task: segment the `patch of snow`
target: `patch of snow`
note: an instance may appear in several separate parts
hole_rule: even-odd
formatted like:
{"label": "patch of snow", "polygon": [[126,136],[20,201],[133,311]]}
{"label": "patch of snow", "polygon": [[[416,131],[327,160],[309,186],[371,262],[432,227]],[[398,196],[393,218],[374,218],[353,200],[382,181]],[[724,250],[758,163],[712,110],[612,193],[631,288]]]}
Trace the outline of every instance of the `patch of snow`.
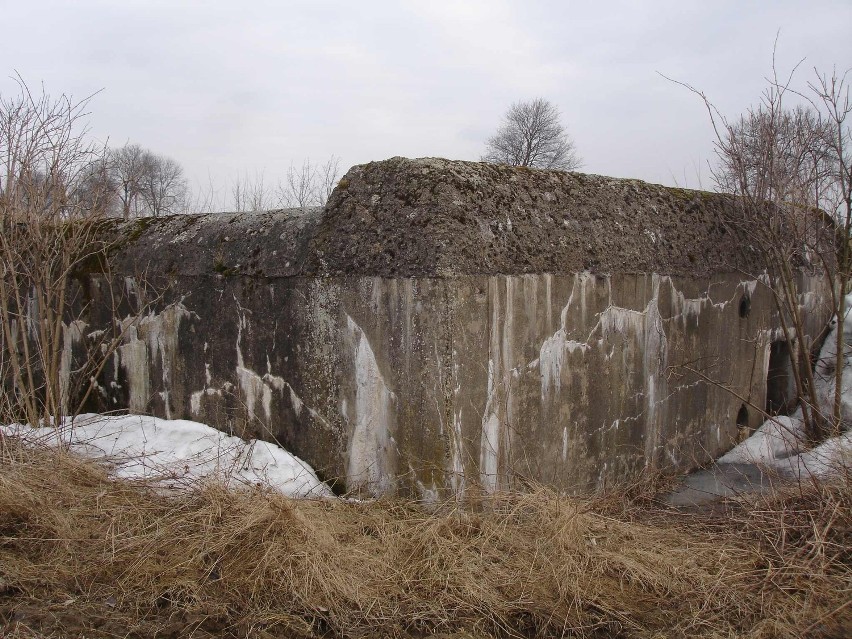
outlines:
{"label": "patch of snow", "polygon": [[331,489],[318,479],[310,465],[274,444],[258,440],[247,441],[226,434],[204,424],[186,420],[167,420],[141,415],[109,416],[94,414],[82,414],[72,421],[67,418],[59,428],[49,427],[33,428],[27,425],[15,424],[0,427],[4,434],[17,436],[28,442],[44,444],[60,444],[88,458],[108,462],[114,469],[114,474],[122,478],[151,480],[164,487],[178,487],[203,479],[217,479],[228,485],[265,485],[293,497],[332,497]]}
{"label": "patch of snow", "polygon": [[852,432],[847,431],[841,435],[827,439],[819,445],[798,455],[789,458],[776,461],[773,465],[782,472],[791,474],[796,478],[815,477],[824,477],[849,470],[852,466]]}
{"label": "patch of snow", "polygon": [[798,453],[804,436],[800,410],[793,416],[779,416],[765,422],[748,438],[717,460],[721,463],[761,463],[766,464]]}

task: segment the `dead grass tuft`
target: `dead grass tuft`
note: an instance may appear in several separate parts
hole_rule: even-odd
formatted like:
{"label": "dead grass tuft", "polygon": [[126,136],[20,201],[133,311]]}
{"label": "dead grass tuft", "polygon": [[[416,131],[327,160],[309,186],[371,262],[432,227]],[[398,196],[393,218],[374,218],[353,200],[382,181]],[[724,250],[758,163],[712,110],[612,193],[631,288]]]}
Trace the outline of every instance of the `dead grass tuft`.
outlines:
{"label": "dead grass tuft", "polygon": [[768,498],[739,503],[726,518],[700,516],[654,507],[641,490],[642,509],[629,508],[617,498],[568,499],[540,489],[528,494],[499,495],[477,511],[446,504],[432,513],[410,502],[293,501],[263,489],[235,493],[211,484],[182,495],[164,495],[144,486],[109,479],[101,467],[53,450],[23,450],[8,438],[0,449],[0,634],[5,637],[210,637],[419,637],[425,635],[523,637],[755,637],[844,636],[852,623],[850,549],[852,534],[850,483],[803,485]]}

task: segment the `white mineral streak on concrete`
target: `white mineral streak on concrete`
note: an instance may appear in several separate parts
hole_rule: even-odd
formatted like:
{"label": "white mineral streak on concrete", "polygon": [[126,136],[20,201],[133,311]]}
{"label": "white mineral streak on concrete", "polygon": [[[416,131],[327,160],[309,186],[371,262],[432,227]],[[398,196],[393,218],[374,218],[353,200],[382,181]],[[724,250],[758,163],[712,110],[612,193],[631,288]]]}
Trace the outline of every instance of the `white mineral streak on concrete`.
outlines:
{"label": "white mineral streak on concrete", "polygon": [[[585,326],[586,302],[586,286],[590,276],[586,273],[580,273],[574,275],[574,283],[568,301],[561,311],[560,320],[560,328],[550,337],[545,340],[540,348],[538,363],[541,376],[541,395],[543,400],[550,396],[552,391],[557,392],[562,384],[562,372],[564,365],[566,353],[571,355],[577,350],[586,351],[589,347],[589,343],[566,339],[570,329],[568,325],[568,313],[574,301],[575,293],[579,285],[579,291],[581,314],[581,326]],[[550,298],[550,276],[548,275],[547,286],[548,301]]]}
{"label": "white mineral streak on concrete", "polygon": [[[200,390],[192,393],[190,397],[190,408],[193,416],[198,416],[201,412],[201,401],[204,396],[210,397],[215,396],[222,397],[222,389],[212,387],[212,376],[209,362],[205,362],[205,386]],[[205,342],[205,354],[208,349],[208,344]]]}
{"label": "white mineral streak on concrete", "polygon": [[207,387],[199,391],[193,392],[190,397],[190,407],[193,416],[199,416],[201,411],[201,401],[204,396],[221,396],[222,392],[221,389]]}
{"label": "white mineral streak on concrete", "polygon": [[311,418],[321,425],[327,430],[332,431],[333,429],[331,423],[317,411],[304,403],[304,402],[289,383],[285,382],[285,385],[289,392],[291,404],[297,418],[302,416],[303,411],[307,411]]}
{"label": "white mineral streak on concrete", "polygon": [[415,482],[418,492],[419,499],[422,503],[432,505],[437,504],[439,500],[439,492],[437,487],[433,481],[431,487],[423,483],[420,479],[416,479],[417,473],[414,467],[411,463],[408,463],[409,475],[415,478]]}
{"label": "white mineral streak on concrete", "polygon": [[154,363],[158,358],[162,373],[163,396],[167,419],[171,418],[168,398],[172,383],[172,366],[177,357],[178,333],[181,321],[192,314],[180,302],[168,306],[160,313],[151,312],[140,318],[127,317],[121,323],[125,332],[124,343],[117,349],[119,364],[125,371],[128,382],[129,406],[130,412],[148,412],[152,386],[150,377]]}
{"label": "white mineral streak on concrete", "polygon": [[[595,286],[594,279],[587,273],[575,274],[574,284],[568,300],[561,313],[561,327],[551,336],[545,339],[540,348],[538,362],[541,378],[541,401],[555,401],[561,389],[568,383],[566,366],[567,358],[579,351],[584,354],[593,347],[602,348],[607,344],[606,336],[617,335],[627,340],[634,340],[642,358],[644,384],[642,414],[624,417],[636,422],[643,413],[646,436],[646,463],[651,461],[659,439],[662,424],[665,417],[662,409],[667,393],[666,375],[668,343],[658,303],[662,278],[654,274],[652,282],[652,295],[643,310],[636,310],[610,305],[599,314],[597,324],[593,327],[584,341],[567,338],[576,327],[569,326],[572,308],[577,302],[580,307],[580,317],[584,318],[586,312],[587,288],[590,282]],[[725,303],[714,304],[708,298],[690,299],[674,290],[674,300],[680,313],[698,313],[703,305],[708,304],[723,308]],[[568,457],[568,426],[563,428],[563,461]],[[616,428],[620,421],[616,420],[610,427]],[[581,319],[581,326],[585,326],[585,320]],[[607,279],[607,287],[612,285]],[[599,338],[594,340],[595,333]]]}
{"label": "white mineral streak on concrete", "polygon": [[551,389],[559,388],[561,384],[561,372],[564,360],[565,328],[564,329],[565,314],[568,307],[566,306],[562,313],[563,325],[555,334],[545,340],[541,346],[538,361],[541,379],[541,396],[543,401],[550,395]]}
{"label": "white mineral streak on concrete", "polygon": [[[645,465],[653,464],[654,454],[658,446],[665,417],[664,410],[666,404],[657,398],[666,396],[667,392],[666,370],[668,365],[668,341],[659,309],[660,277],[654,274],[652,282],[653,292],[645,310],[644,319],[643,370],[645,382],[644,390],[645,404]],[[677,300],[686,300],[679,293]]]}
{"label": "white mineral streak on concrete", "polygon": [[133,277],[128,276],[124,278],[125,290],[128,299],[132,299],[135,297],[138,301],[138,289],[136,281]]}
{"label": "white mineral streak on concrete", "polygon": [[172,365],[176,358],[178,343],[178,331],[181,320],[190,316],[189,312],[181,303],[167,307],[159,316],[150,316],[142,320],[143,327],[147,320],[151,325],[148,335],[149,356],[153,359],[159,355],[161,364],[165,411],[166,419],[171,419],[170,403],[168,399],[172,386]]}
{"label": "white mineral streak on concrete", "polygon": [[482,423],[482,430],[480,464],[483,486],[487,491],[492,492],[496,489],[498,480],[499,442],[500,419],[498,412],[498,402],[494,368],[494,362],[492,358],[488,364],[488,379],[486,407]]}
{"label": "white mineral streak on concrete", "polygon": [[503,388],[505,396],[504,400],[505,414],[501,422],[504,427],[502,440],[506,448],[504,457],[508,457],[511,447],[511,425],[515,423],[515,396],[512,390],[512,380],[516,375],[516,369],[514,365],[514,344],[515,330],[514,315],[516,291],[515,284],[518,279],[511,277],[505,277],[506,291],[506,301],[502,331],[501,349],[502,379]]}
{"label": "white mineral streak on concrete", "polygon": [[466,484],[465,480],[464,457],[464,443],[462,427],[463,421],[463,412],[461,388],[460,367],[457,350],[453,348],[451,357],[452,365],[452,381],[454,385],[452,392],[451,406],[456,407],[453,413],[450,436],[450,453],[449,482],[454,494],[458,499],[463,496]]}
{"label": "white mineral streak on concrete", "polygon": [[671,287],[674,294],[675,305],[680,309],[677,314],[684,319],[689,318],[693,318],[697,320],[700,316],[704,305],[714,305],[709,297],[692,298],[688,298],[671,283]]}
{"label": "white mineral streak on concrete", "polygon": [[749,296],[753,296],[755,292],[758,282],[765,283],[764,278],[759,278],[751,280],[741,281],[739,285],[741,287],[748,292]]}
{"label": "white mineral streak on concrete", "polygon": [[639,311],[618,306],[610,305],[600,315],[600,327],[603,335],[617,334],[624,336],[637,336],[642,334],[644,330],[645,311]]}
{"label": "white mineral streak on concrete", "polygon": [[[287,389],[288,387],[292,407],[297,417],[300,417],[303,409],[304,408],[304,404],[300,397],[296,394],[291,385],[287,382]],[[313,415],[315,411],[311,410],[311,414]]]}
{"label": "white mineral streak on concrete", "polygon": [[820,297],[816,291],[808,291],[803,294],[801,302],[801,306],[805,312],[812,312],[818,305],[821,301]]}
{"label": "white mineral streak on concrete", "polygon": [[500,344],[499,329],[501,324],[500,303],[499,291],[496,277],[491,277],[488,282],[489,290],[489,298],[492,302],[492,314],[489,329],[489,359],[487,367],[487,393],[485,409],[483,414],[482,421],[480,448],[480,466],[481,480],[483,487],[486,491],[492,492],[497,488],[500,445],[499,439],[500,423],[500,401],[496,376],[500,363]]}
{"label": "white mineral streak on concrete", "polygon": [[[289,383],[283,377],[273,374],[271,361],[268,352],[266,356],[267,373],[262,376],[246,365],[242,347],[243,331],[251,330],[247,314],[237,302],[238,326],[236,345],[237,364],[235,372],[238,380],[240,392],[250,419],[260,419],[257,410],[259,403],[267,423],[272,421],[272,406],[273,390],[281,394],[288,393],[291,405],[297,418],[301,416],[304,409],[318,423],[328,429],[332,428],[327,420],[312,408],[307,407]],[[201,390],[193,392],[190,397],[191,412],[196,416],[200,414],[202,397],[207,396],[222,396],[224,392],[229,391],[232,384],[226,382],[221,389],[213,386],[209,363],[205,363],[205,386]],[[209,347],[205,342],[205,353]]]}
{"label": "white mineral streak on concrete", "polygon": [[378,366],[374,352],[364,332],[352,318],[347,315],[347,330],[350,343],[354,346],[355,398],[354,428],[350,439],[347,481],[350,486],[364,488],[374,495],[386,494],[393,486],[393,477],[395,473],[392,462],[392,423],[394,419],[396,397],[388,387]]}
{"label": "white mineral streak on concrete", "polygon": [[371,308],[375,314],[379,314],[381,309],[383,308],[383,297],[384,287],[382,278],[375,276],[374,277],[366,278],[365,285],[369,285],[371,293]]}
{"label": "white mineral streak on concrete", "polygon": [[[436,364],[437,379],[436,384],[433,389],[433,397],[440,428],[440,437],[443,442],[445,437],[444,410],[451,402],[450,398],[445,396],[445,389],[443,375],[444,365],[438,349],[437,342],[433,344],[434,355]],[[403,342],[407,348],[411,349],[410,321],[406,318],[407,332]],[[410,318],[410,311],[411,307],[406,307],[406,315]]]}
{"label": "white mineral streak on concrete", "polygon": [[272,390],[256,372],[246,366],[242,348],[242,338],[244,330],[248,331],[250,327],[246,314],[237,301],[238,327],[236,342],[237,365],[235,370],[242,396],[245,402],[249,419],[257,419],[256,407],[259,401],[264,409],[265,415],[268,421],[270,416],[271,406]]}
{"label": "white mineral streak on concrete", "polygon": [[68,404],[73,353],[73,346],[82,339],[83,332],[88,325],[82,320],[74,320],[68,324],[62,323],[62,328],[63,348],[61,353],[59,374],[60,390],[60,406],[63,414],[67,413]]}
{"label": "white mineral streak on concrete", "polygon": [[548,273],[543,275],[545,284],[545,319],[547,323],[547,330],[550,331],[551,323],[553,302],[552,297],[552,283],[553,275]]}
{"label": "white mineral streak on concrete", "polygon": [[537,320],[539,313],[539,302],[538,287],[540,276],[527,274],[522,276],[525,317],[525,321],[532,330],[536,329],[538,324]]}
{"label": "white mineral streak on concrete", "polygon": [[[282,377],[271,374],[271,366],[269,366],[270,372],[264,375],[262,379],[264,383],[270,388],[279,392],[283,395],[286,389],[289,396],[291,406],[297,418],[302,416],[302,412],[306,410],[312,418],[327,428],[331,428],[330,424],[318,412],[304,404],[304,402],[295,391],[289,382]],[[265,405],[264,406],[268,420],[271,418],[271,409]]]}
{"label": "white mineral streak on concrete", "polygon": [[[439,493],[437,487],[433,484],[431,488],[426,486],[422,481],[417,480],[416,483],[418,489],[419,499],[422,503],[432,505],[437,504],[439,500]],[[413,467],[409,464],[412,476],[416,476]]]}
{"label": "white mineral streak on concrete", "polygon": [[[501,474],[505,477],[509,470],[511,451],[511,425],[515,417],[515,399],[512,387],[516,374],[514,363],[514,310],[516,277],[490,277],[489,282],[489,297],[492,301],[492,312],[490,327],[487,397],[482,420],[480,451],[480,469],[482,485],[490,493],[498,488]],[[505,306],[501,306],[499,286],[505,280]]]}
{"label": "white mineral streak on concrete", "polygon": [[[129,403],[128,408],[131,413],[144,413],[148,411],[148,402],[150,395],[150,380],[146,342],[138,337],[138,328],[134,325],[127,329],[125,335],[125,342],[116,350],[116,357],[125,374]],[[116,366],[116,377],[118,374],[118,366]]]}

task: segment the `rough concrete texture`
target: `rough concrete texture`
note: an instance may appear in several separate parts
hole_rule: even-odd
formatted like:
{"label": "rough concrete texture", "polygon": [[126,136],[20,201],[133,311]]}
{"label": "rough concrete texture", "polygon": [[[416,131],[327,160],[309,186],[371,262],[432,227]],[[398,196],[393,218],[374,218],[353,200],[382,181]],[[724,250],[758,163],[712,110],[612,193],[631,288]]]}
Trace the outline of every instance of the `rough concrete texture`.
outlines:
{"label": "rough concrete texture", "polygon": [[756,256],[745,242],[732,252],[727,230],[719,215],[734,204],[730,198],[702,192],[662,187],[637,181],[581,174],[436,159],[409,160],[396,158],[352,168],[334,193],[311,244],[311,272],[389,276],[544,273],[569,274],[588,270],[600,273],[639,272],[678,275],[706,275],[721,271],[754,270]]}
{"label": "rough concrete texture", "polygon": [[143,264],[156,271],[195,275],[214,272],[275,277],[322,275],[405,277],[539,273],[570,274],[585,271],[600,273],[655,273],[686,276],[710,275],[721,272],[761,272],[758,256],[746,238],[733,237],[734,230],[723,223],[723,216],[735,212],[735,200],[728,196],[598,176],[429,158],[413,160],[395,158],[353,167],[339,183],[325,209],[289,210],[261,214],[186,216],[128,222],[122,232],[133,240],[124,253],[134,269]]}
{"label": "rough concrete texture", "polygon": [[[124,343],[100,379],[99,408],[123,406],[168,417],[194,418],[236,433],[273,438],[344,488],[433,499],[455,493],[515,487],[537,480],[566,490],[590,490],[650,468],[691,469],[726,450],[763,418],[745,404],[765,405],[771,345],[780,337],[770,291],[758,280],[756,260],[745,242],[726,239],[719,216],[734,206],[730,198],[606,178],[436,160],[393,160],[350,169],[325,211],[175,218],[124,224],[118,260],[130,301],[142,296],[141,271],[168,288],[167,298],[127,332]],[[818,303],[818,283],[802,276],[809,335],[816,335],[827,317]],[[106,326],[112,321],[105,304],[93,304],[89,326]],[[89,279],[88,298],[102,299],[107,286],[101,277]]]}

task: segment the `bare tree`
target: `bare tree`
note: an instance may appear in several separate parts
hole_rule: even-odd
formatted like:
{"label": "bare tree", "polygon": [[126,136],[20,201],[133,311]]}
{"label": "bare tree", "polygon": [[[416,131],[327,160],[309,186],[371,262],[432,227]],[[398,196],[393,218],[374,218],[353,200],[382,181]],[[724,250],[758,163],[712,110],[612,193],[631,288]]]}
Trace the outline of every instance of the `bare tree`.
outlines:
{"label": "bare tree", "polygon": [[231,186],[231,208],[237,212],[252,212],[263,211],[279,208],[304,208],[324,205],[337,184],[339,173],[340,160],[333,155],[324,164],[314,164],[308,158],[298,166],[291,164],[288,168],[283,179],[279,181],[276,189],[269,188],[262,171],[252,179],[245,175],[234,180]]}
{"label": "bare tree", "polygon": [[182,213],[211,214],[218,210],[221,210],[219,192],[214,183],[212,176],[208,173],[207,183],[206,187],[199,187],[196,189],[187,189],[187,195],[184,202]]}
{"label": "bare tree", "polygon": [[280,198],[284,205],[290,207],[306,208],[317,204],[317,169],[307,158],[298,169],[292,163],[288,169],[283,183],[279,184],[279,192]]}
{"label": "bare tree", "polygon": [[108,155],[108,162],[112,179],[117,184],[118,196],[122,206],[122,215],[126,219],[138,211],[138,199],[141,194],[143,176],[146,170],[146,152],[140,145],[128,143],[121,147],[110,151]]}
{"label": "bare tree", "polygon": [[266,184],[264,172],[262,171],[251,180],[247,175],[235,179],[232,185],[232,207],[235,212],[256,212],[269,210],[278,206],[278,201]]}
{"label": "bare tree", "polygon": [[128,143],[122,147],[109,151],[107,158],[110,180],[117,190],[117,196],[121,203],[122,216],[126,219],[132,216],[152,215],[156,216],[180,212],[184,206],[188,189],[182,168],[175,160],[155,154],[137,144]]}
{"label": "bare tree", "polygon": [[560,114],[555,105],[542,97],[526,102],[518,102],[512,105],[504,118],[504,122],[495,135],[487,141],[485,154],[481,157],[481,161],[508,165],[571,171],[580,167],[583,163],[576,151],[573,141],[560,123]]}
{"label": "bare tree", "polygon": [[234,212],[240,213],[249,211],[247,191],[247,186],[244,180],[239,176],[233,181],[231,189],[232,201],[231,209],[232,208]]}
{"label": "bare tree", "polygon": [[790,111],[772,103],[778,98],[768,95],[767,103],[750,110],[730,125],[723,134],[724,140],[717,147],[719,166],[711,171],[716,185],[721,191],[746,195],[750,198],[760,197],[763,201],[810,202],[814,207],[824,203],[824,196],[833,181],[834,160],[830,151],[832,130],[813,109],[800,105]]}
{"label": "bare tree", "polygon": [[319,182],[317,190],[320,197],[319,205],[324,206],[338,182],[340,167],[340,159],[332,155],[327,162],[317,168],[318,182]]}
{"label": "bare tree", "polygon": [[177,162],[169,158],[146,152],[145,157],[145,169],[141,178],[141,195],[146,207],[146,213],[155,216],[174,214],[180,212],[183,206],[187,191],[187,184],[183,174],[183,169]]}
{"label": "bare tree", "polygon": [[114,217],[122,214],[122,207],[119,198],[119,187],[114,178],[110,169],[108,158],[104,155],[92,161],[81,173],[80,183],[76,189],[76,196],[79,200],[79,205],[87,210],[96,211],[104,217]]}
{"label": "bare tree", "polygon": [[832,215],[839,229],[835,253],[835,268],[832,279],[833,311],[838,325],[835,347],[835,368],[832,425],[835,432],[840,430],[842,415],[842,395],[844,358],[848,349],[843,329],[847,313],[846,298],[852,277],[852,196],[852,128],[849,121],[852,116],[852,102],[849,86],[846,81],[849,71],[839,76],[835,70],[831,75],[821,74],[815,69],[816,79],[808,84],[810,103],[819,115],[821,127],[820,150],[824,151],[825,165],[829,168],[814,191],[817,204]]}

